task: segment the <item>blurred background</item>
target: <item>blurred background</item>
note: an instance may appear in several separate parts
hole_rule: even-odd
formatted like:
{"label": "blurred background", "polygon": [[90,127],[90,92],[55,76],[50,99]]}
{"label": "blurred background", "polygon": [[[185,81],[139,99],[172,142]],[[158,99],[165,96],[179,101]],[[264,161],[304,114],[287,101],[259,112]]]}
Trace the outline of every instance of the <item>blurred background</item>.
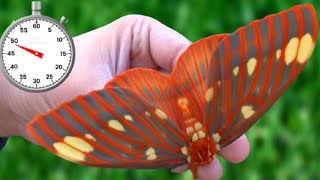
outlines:
{"label": "blurred background", "polygon": [[[239,164],[231,164],[221,159],[224,169],[223,179],[244,179],[248,180],[263,179],[320,179],[320,83],[320,46],[317,45],[311,60],[299,77],[277,102],[247,133],[251,146],[251,152],[247,160]],[[284,10],[296,4],[305,3],[312,3],[320,15],[320,1],[302,1],[292,0],[288,1],[270,0],[235,0],[231,1],[205,0],[200,1],[160,0],[139,1],[131,0],[79,0],[75,1],[67,0],[42,0],[42,14],[58,19],[63,15],[70,19],[66,26],[73,37],[105,25],[127,14],[141,14],[152,17],[182,34],[192,41],[214,34],[234,31],[241,26],[245,25],[253,20],[262,18],[267,15]],[[34,145],[19,137],[12,137],[5,148],[0,154],[0,180],[7,180],[35,180],[39,179],[58,180],[76,179],[81,180],[106,179],[127,179],[138,180],[151,179],[156,180],[161,179],[184,180],[192,179],[191,173],[174,174],[167,170],[138,170],[93,168],[77,165],[58,158],[41,147]],[[31,14],[31,0],[0,0],[0,32],[3,33],[6,28],[12,21],[24,16]]]}

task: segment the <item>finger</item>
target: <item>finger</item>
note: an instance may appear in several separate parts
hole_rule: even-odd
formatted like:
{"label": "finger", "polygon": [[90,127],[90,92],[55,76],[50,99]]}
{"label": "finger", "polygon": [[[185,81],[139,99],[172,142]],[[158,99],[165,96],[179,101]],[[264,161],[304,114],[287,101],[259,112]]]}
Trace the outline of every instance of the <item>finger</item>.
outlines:
{"label": "finger", "polygon": [[171,170],[173,173],[179,173],[187,171],[189,169],[188,164],[187,164],[180,166]]}
{"label": "finger", "polygon": [[221,178],[222,174],[222,167],[218,159],[217,158],[213,158],[215,159],[207,166],[199,166],[198,169],[198,178],[202,180],[219,180]]}
{"label": "finger", "polygon": [[246,159],[249,153],[250,149],[249,143],[246,136],[244,135],[243,135],[235,141],[229,145],[225,147],[219,151],[219,155],[221,156],[228,161],[232,162],[233,163],[238,163]]}
{"label": "finger", "polygon": [[[215,159],[207,166],[198,166],[198,178],[202,180],[206,180],[208,179],[213,180],[220,179],[222,175],[222,167],[218,159],[217,158],[213,158]],[[179,173],[187,171],[189,168],[187,164],[180,166],[171,170],[171,171],[175,173]]]}
{"label": "finger", "polygon": [[[179,55],[190,45],[190,41],[188,40],[180,34],[166,26],[154,19],[149,17],[137,15],[124,16],[120,21],[125,21],[125,23],[120,23],[119,22],[120,26],[131,27],[132,40],[131,47],[131,67],[141,67],[154,68],[158,66],[166,71],[171,72]],[[129,23],[132,26],[128,26]]]}

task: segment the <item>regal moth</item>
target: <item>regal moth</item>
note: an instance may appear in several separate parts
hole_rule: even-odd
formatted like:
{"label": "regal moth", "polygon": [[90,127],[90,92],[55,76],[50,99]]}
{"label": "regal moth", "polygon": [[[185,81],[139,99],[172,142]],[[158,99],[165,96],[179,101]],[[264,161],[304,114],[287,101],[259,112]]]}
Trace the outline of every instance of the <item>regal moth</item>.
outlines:
{"label": "regal moth", "polygon": [[154,70],[141,68],[130,69],[116,76],[100,90],[95,90],[85,95],[81,95],[44,114],[36,116],[27,126],[28,131],[38,143],[56,155],[73,162],[89,166],[113,168],[174,168],[187,163],[195,178],[197,178],[197,166],[205,166],[211,163],[218,151],[234,141],[248,130],[272,105],[283,93],[302,70],[312,53],[316,42],[318,30],[318,19],[314,8],[309,3],[295,6],[285,11],[254,21],[231,34],[222,34],[210,36],[190,45],[179,58],[173,71],[169,76]]}

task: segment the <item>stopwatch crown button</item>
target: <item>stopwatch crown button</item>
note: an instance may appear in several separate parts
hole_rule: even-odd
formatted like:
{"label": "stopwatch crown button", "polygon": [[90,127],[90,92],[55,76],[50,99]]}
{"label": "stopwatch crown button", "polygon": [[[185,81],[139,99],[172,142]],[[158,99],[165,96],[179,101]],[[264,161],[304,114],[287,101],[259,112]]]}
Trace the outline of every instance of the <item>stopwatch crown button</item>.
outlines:
{"label": "stopwatch crown button", "polygon": [[41,13],[41,1],[32,1],[32,14],[35,15],[40,15]]}

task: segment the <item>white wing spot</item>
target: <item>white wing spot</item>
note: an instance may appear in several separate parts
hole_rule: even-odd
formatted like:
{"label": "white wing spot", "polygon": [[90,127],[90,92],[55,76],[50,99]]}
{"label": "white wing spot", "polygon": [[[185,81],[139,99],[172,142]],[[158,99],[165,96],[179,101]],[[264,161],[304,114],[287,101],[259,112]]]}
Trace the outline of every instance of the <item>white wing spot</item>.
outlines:
{"label": "white wing spot", "polygon": [[288,66],[296,57],[299,44],[299,39],[296,37],[295,37],[291,39],[290,40],[285,49],[285,61]]}
{"label": "white wing spot", "polygon": [[205,97],[206,101],[209,102],[211,101],[213,97],[213,92],[214,94],[212,86],[211,88],[208,88],[206,92]]}
{"label": "white wing spot", "polygon": [[306,33],[301,39],[299,46],[298,55],[297,54],[297,59],[299,63],[303,63],[307,61],[310,57],[314,49],[314,44],[311,35],[308,33]]}
{"label": "white wing spot", "polygon": [[220,79],[217,83],[217,86],[220,87],[221,86],[221,82]]}
{"label": "white wing spot", "polygon": [[121,131],[125,131],[125,130],[122,124],[117,120],[110,120],[108,123],[109,127],[110,127],[116,130]]}
{"label": "white wing spot", "polygon": [[85,159],[85,154],[77,150],[62,142],[56,142],[58,143],[54,143],[53,146],[56,150],[59,155],[60,156],[70,161],[75,162],[84,161]]}
{"label": "white wing spot", "polygon": [[72,136],[67,136],[64,138],[64,142],[69,145],[83,152],[84,152],[88,153],[93,151],[94,149],[94,147],[88,143],[83,139],[78,137]]}
{"label": "white wing spot", "polygon": [[182,97],[178,99],[178,103],[180,106],[184,105],[188,105],[189,102],[187,98],[186,97]]}
{"label": "white wing spot", "polygon": [[236,66],[233,70],[234,77],[235,75],[236,77],[239,71],[239,66]]}
{"label": "white wing spot", "polygon": [[194,126],[196,131],[198,131],[202,129],[203,127],[202,123],[198,122],[197,123],[196,122]]}
{"label": "white wing spot", "polygon": [[199,138],[197,133],[194,133],[192,137],[192,142],[198,141],[199,139]]}
{"label": "white wing spot", "polygon": [[150,147],[146,150],[145,155],[147,156],[147,160],[153,160],[157,158],[157,156],[154,148]]}
{"label": "white wing spot", "polygon": [[151,117],[151,114],[147,111],[146,110],[145,115],[146,115],[150,117]]}
{"label": "white wing spot", "polygon": [[276,52],[276,60],[277,62],[280,58],[282,53],[281,49],[278,49]]}
{"label": "white wing spot", "polygon": [[192,126],[188,126],[190,127],[186,127],[186,130],[187,134],[191,134],[194,133],[194,130]]}
{"label": "white wing spot", "polygon": [[133,117],[130,115],[124,115],[124,118],[129,121],[133,122]]}
{"label": "white wing spot", "polygon": [[199,138],[202,139],[206,137],[206,135],[201,129],[198,133]]}
{"label": "white wing spot", "polygon": [[243,106],[241,109],[241,111],[245,119],[247,119],[251,117],[255,112],[252,108],[254,107],[250,106]]}
{"label": "white wing spot", "polygon": [[218,133],[214,133],[216,134],[213,134],[213,138],[216,144],[217,143],[220,141],[221,137]]}
{"label": "white wing spot", "polygon": [[188,155],[188,151],[186,146],[183,146],[181,149],[181,151],[184,155]]}
{"label": "white wing spot", "polygon": [[216,144],[216,148],[219,152],[220,148],[220,145],[218,144]]}
{"label": "white wing spot", "polygon": [[85,136],[86,138],[95,142],[96,140],[92,135],[87,133],[86,135],[85,133]]}
{"label": "white wing spot", "polygon": [[257,62],[256,58],[250,58],[247,63],[247,71],[249,76],[251,76],[253,73],[256,67],[257,63]]}
{"label": "white wing spot", "polygon": [[156,109],[155,112],[156,115],[162,119],[167,119],[167,115],[162,111],[160,109]]}
{"label": "white wing spot", "polygon": [[191,161],[191,156],[188,156],[187,159],[188,163],[192,162]]}

